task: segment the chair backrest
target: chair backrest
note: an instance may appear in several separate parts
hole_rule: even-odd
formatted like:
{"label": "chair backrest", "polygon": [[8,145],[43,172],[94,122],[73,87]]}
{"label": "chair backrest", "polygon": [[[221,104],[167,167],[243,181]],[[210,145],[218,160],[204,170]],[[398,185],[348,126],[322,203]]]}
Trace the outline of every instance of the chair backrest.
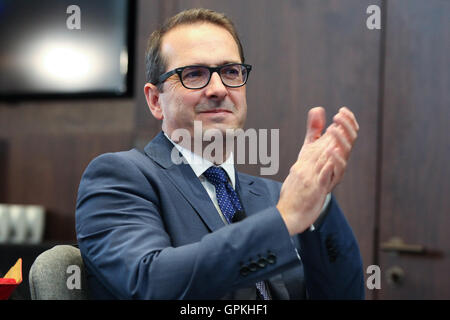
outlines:
{"label": "chair backrest", "polygon": [[32,300],[83,300],[88,299],[87,289],[87,285],[84,267],[81,255],[79,249],[73,246],[67,245],[58,245],[40,254],[36,259],[30,269],[29,276],[30,291]]}

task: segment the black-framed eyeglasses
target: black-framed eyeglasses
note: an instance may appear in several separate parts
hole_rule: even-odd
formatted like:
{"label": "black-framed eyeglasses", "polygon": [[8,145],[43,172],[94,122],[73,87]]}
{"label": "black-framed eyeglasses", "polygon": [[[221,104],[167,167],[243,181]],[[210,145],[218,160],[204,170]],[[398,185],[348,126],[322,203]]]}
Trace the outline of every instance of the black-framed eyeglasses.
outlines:
{"label": "black-framed eyeglasses", "polygon": [[177,73],[183,86],[188,89],[199,89],[203,88],[209,84],[213,72],[217,72],[219,75],[223,84],[228,87],[236,88],[245,85],[252,67],[251,65],[245,64],[232,63],[216,67],[212,67],[196,65],[181,67],[175,69],[167,72],[161,75],[158,80],[158,84],[165,82],[170,77]]}

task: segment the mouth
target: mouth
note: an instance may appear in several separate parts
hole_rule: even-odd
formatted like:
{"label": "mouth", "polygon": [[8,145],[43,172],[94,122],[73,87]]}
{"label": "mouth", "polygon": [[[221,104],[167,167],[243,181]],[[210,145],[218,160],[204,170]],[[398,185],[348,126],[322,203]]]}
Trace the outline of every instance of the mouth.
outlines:
{"label": "mouth", "polygon": [[202,113],[212,114],[221,113],[232,113],[231,111],[224,109],[214,109],[210,110],[201,112]]}

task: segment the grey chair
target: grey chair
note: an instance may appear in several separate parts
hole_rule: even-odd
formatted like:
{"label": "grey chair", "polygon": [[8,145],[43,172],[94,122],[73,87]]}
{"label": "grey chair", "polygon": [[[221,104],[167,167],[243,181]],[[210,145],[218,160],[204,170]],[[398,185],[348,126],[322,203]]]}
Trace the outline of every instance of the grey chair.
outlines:
{"label": "grey chair", "polygon": [[30,291],[32,300],[87,300],[88,296],[87,285],[83,261],[79,249],[73,246],[67,245],[58,245],[40,254],[36,259],[30,269],[29,278]]}

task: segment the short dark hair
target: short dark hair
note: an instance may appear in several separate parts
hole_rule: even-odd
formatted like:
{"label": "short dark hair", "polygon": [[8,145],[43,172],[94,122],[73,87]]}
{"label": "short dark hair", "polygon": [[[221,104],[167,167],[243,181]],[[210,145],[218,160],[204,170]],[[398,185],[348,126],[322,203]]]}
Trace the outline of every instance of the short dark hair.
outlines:
{"label": "short dark hair", "polygon": [[[146,52],[146,81],[153,84],[157,84],[159,76],[165,72],[167,67],[166,62],[161,52],[161,44],[163,36],[169,31],[177,26],[204,22],[211,23],[222,27],[229,31],[236,42],[238,46],[240,58],[242,63],[245,63],[243,49],[235,27],[231,20],[224,14],[216,12],[212,10],[200,8],[196,8],[183,11],[170,18],[158,29],[151,34],[148,41]],[[162,84],[158,84],[158,89],[162,92]]]}

